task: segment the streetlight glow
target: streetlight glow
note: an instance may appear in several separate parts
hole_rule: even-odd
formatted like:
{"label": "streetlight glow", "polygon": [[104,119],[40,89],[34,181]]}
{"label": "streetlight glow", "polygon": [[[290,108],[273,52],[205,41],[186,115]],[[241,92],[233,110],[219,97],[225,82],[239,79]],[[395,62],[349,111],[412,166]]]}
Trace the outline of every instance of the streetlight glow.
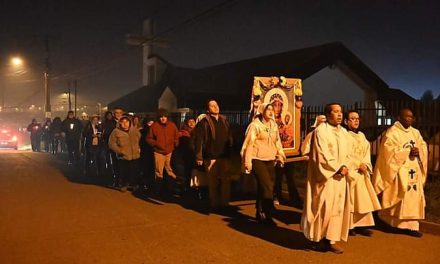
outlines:
{"label": "streetlight glow", "polygon": [[15,57],[11,58],[11,64],[14,66],[21,66],[23,64],[23,60],[19,57]]}

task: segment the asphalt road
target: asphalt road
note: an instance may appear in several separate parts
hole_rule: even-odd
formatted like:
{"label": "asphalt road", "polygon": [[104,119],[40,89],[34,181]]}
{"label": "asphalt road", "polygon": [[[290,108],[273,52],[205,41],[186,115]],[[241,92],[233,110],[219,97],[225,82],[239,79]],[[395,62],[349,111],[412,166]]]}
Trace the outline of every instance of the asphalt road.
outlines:
{"label": "asphalt road", "polygon": [[123,193],[105,186],[105,181],[82,177],[79,169],[73,168],[67,169],[62,160],[44,153],[37,153],[0,150],[0,263],[241,263],[437,263],[440,256],[440,236],[426,233],[421,239],[374,230],[373,237],[352,236],[347,243],[340,243],[346,249],[343,255],[310,251],[308,243],[299,230],[300,213],[296,209],[280,206],[276,215],[278,227],[272,228],[260,226],[253,221],[254,201],[233,201],[235,211],[222,214],[211,213],[203,202],[190,198],[172,198],[165,202],[140,195],[135,196],[128,192]]}

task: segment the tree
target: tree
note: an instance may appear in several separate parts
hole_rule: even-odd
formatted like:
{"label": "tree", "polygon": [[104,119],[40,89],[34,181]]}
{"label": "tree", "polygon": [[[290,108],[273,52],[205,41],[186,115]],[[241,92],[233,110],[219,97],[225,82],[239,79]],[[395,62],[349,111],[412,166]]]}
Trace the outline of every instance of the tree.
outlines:
{"label": "tree", "polygon": [[430,101],[433,101],[434,100],[434,96],[432,90],[426,90],[423,94],[421,98],[419,99],[424,102]]}

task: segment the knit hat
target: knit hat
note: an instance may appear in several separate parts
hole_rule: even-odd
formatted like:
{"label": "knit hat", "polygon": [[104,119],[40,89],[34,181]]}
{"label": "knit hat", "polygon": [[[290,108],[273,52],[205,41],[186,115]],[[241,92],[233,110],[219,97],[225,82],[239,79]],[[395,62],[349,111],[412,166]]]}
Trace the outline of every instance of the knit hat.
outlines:
{"label": "knit hat", "polygon": [[129,121],[130,123],[131,121],[131,120],[130,116],[126,115],[124,115],[118,120],[121,121],[125,119]]}
{"label": "knit hat", "polygon": [[159,108],[157,112],[157,116],[160,117],[168,117],[169,115],[168,111],[164,108]]}

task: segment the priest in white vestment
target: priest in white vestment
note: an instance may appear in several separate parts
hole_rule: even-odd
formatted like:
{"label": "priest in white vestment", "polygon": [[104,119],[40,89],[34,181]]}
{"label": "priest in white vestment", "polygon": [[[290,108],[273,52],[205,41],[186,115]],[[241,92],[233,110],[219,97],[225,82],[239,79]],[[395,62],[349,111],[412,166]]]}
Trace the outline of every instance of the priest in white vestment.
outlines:
{"label": "priest in white vestment", "polygon": [[317,249],[323,251],[329,251],[340,254],[344,251],[336,242],[342,240],[346,241],[348,237],[350,215],[349,206],[348,169],[347,166],[349,159],[348,133],[341,125],[343,116],[342,112],[342,108],[340,104],[333,103],[325,106],[325,114],[327,118],[327,122],[320,125],[316,128],[312,136],[307,175],[305,204],[301,221],[301,228],[306,238],[314,242],[318,242]]}
{"label": "priest in white vestment", "polygon": [[381,209],[380,204],[371,182],[371,177],[373,170],[371,162],[370,144],[363,133],[359,131],[360,121],[359,113],[353,110],[348,112],[344,119],[351,140],[350,147],[350,161],[347,166],[350,168],[350,177],[354,179],[350,183],[350,235],[354,235],[359,234],[367,236],[371,236],[372,232],[368,229],[366,227],[375,225],[372,212]]}
{"label": "priest in white vestment", "polygon": [[382,139],[376,164],[373,177],[374,187],[377,193],[382,193],[381,202],[383,210],[379,212],[380,219],[401,232],[416,237],[420,237],[423,235],[419,231],[419,220],[425,218],[425,200],[423,188],[427,177],[427,146],[419,131],[411,126],[414,120],[412,111],[408,109],[401,109],[398,120],[386,132]]}

